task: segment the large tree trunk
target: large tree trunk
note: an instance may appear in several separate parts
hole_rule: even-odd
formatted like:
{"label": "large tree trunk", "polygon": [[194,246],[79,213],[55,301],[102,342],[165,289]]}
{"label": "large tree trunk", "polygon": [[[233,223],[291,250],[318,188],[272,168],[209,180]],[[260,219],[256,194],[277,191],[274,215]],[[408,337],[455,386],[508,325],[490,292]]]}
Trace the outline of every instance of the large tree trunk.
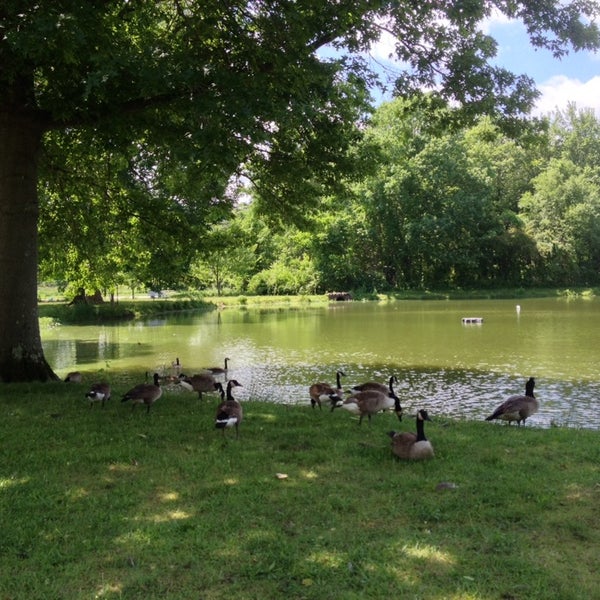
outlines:
{"label": "large tree trunk", "polygon": [[31,113],[6,110],[0,107],[0,381],[5,382],[41,380],[45,381],[58,379],[44,357],[40,336],[37,303],[38,242],[37,237],[38,204],[37,189],[37,165],[43,130]]}

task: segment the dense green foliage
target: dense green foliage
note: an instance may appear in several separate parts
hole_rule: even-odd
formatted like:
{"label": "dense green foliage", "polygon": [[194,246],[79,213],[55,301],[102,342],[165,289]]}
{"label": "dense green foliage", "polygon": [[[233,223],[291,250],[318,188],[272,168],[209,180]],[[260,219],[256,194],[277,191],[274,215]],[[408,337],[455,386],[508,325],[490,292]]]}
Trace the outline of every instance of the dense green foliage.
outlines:
{"label": "dense green foliage", "polygon": [[[407,7],[354,3],[347,14],[339,7],[313,14],[309,5],[294,8],[314,15],[312,29],[299,29],[285,44],[286,63],[275,64],[267,46],[281,39],[269,21],[290,18],[283,5],[266,8],[237,6],[233,11],[217,3],[196,13],[181,5],[183,23],[191,27],[194,18],[227,24],[228,33],[203,31],[193,55],[206,72],[200,84],[182,69],[168,83],[170,90],[201,85],[202,112],[211,116],[195,128],[186,118],[197,119],[199,105],[156,107],[142,113],[141,129],[132,128],[124,138],[118,119],[105,131],[93,126],[46,134],[41,203],[41,276],[78,288],[110,290],[118,286],[210,289],[222,293],[312,293],[334,288],[361,290],[479,286],[588,284],[595,283],[594,251],[585,256],[566,240],[559,250],[548,250],[548,233],[522,216],[532,211],[526,197],[520,214],[520,199],[537,184],[532,179],[550,168],[547,157],[561,154],[548,137],[533,137],[526,126],[516,140],[502,132],[515,131],[515,116],[525,114],[534,96],[527,79],[485,66],[495,51],[492,41],[471,28],[490,10],[487,5],[464,7],[460,13],[449,7],[446,17],[457,29],[438,27],[432,19],[437,9],[425,5],[411,24],[399,17]],[[362,132],[356,128],[368,107],[367,86],[375,81],[356,55],[350,63],[344,52],[363,50],[380,34],[379,27],[392,30],[404,44],[397,53],[414,65],[395,84],[406,94],[429,81],[444,82],[436,96],[380,107]],[[130,22],[118,37],[128,61],[141,60],[140,82],[156,70],[149,50],[125,48],[126,40],[154,22],[160,45],[189,47],[185,30],[178,30],[167,2],[146,13],[117,10],[104,16]],[[593,44],[595,30],[575,25],[575,15],[565,12],[551,19],[557,38],[536,32],[532,43],[550,46],[559,56],[567,28],[576,50]],[[102,91],[102,83],[114,70],[112,57],[99,55],[84,93],[101,105],[117,105],[136,89],[135,81],[125,89]],[[550,15],[531,5],[512,9],[532,29],[550,26]],[[334,60],[320,61],[305,51],[332,44],[340,51]],[[223,55],[236,44],[233,73],[222,73]],[[592,132],[580,160],[588,165],[598,139]],[[575,135],[572,114],[557,125],[560,135]],[[68,119],[80,120],[88,106],[75,104]],[[446,110],[444,97],[461,98],[461,109]],[[469,126],[477,112],[493,115],[495,119]],[[256,102],[257,89],[262,94],[257,114],[239,109]],[[228,99],[206,101],[212,85]],[[239,205],[240,194],[251,194],[252,211]],[[390,16],[384,26],[373,21],[380,10]],[[436,45],[426,51],[418,40],[427,38]],[[452,50],[460,54],[463,65],[451,58]],[[138,122],[127,116],[128,128]],[[245,35],[260,36],[260,44]],[[256,119],[263,121],[257,136]]]}
{"label": "dense green foliage", "polygon": [[[600,536],[597,514],[599,448],[597,431],[556,428],[546,430],[450,420],[429,408],[434,421],[426,429],[437,456],[427,463],[406,464],[392,458],[387,430],[400,426],[394,415],[376,415],[370,427],[341,412],[313,411],[307,404],[292,407],[248,401],[239,440],[225,441],[213,425],[215,399],[199,402],[196,395],[167,390],[148,415],[118,401],[132,381],[114,373],[102,373],[114,384],[114,397],[104,409],[87,407],[84,384],[8,384],[0,400],[0,528],[0,597],[45,600],[49,598],[241,599],[410,598],[478,600],[521,598],[532,600],[566,600],[597,597],[597,552]],[[453,482],[457,488],[437,490],[439,482]],[[412,418],[401,424],[402,430],[414,430]]]}
{"label": "dense green foliage", "polygon": [[[421,105],[398,100],[378,108],[353,152],[365,162],[364,176],[347,184],[345,191],[323,198],[319,209],[302,228],[294,225],[277,226],[262,217],[253,202],[239,205],[228,219],[214,226],[197,244],[188,239],[183,249],[179,234],[170,241],[168,227],[163,227],[164,241],[181,264],[191,265],[183,272],[174,268],[157,280],[150,272],[136,278],[130,270],[131,282],[163,283],[177,288],[210,289],[217,293],[284,294],[309,294],[335,289],[363,290],[434,289],[597,285],[600,281],[600,191],[599,184],[600,123],[591,111],[572,108],[556,115],[534,134],[529,129],[519,138],[509,137],[487,117],[468,127],[430,125],[443,111],[424,110]],[[113,278],[114,270],[105,279],[86,278],[85,261],[76,253],[77,248],[91,252],[90,245],[75,246],[74,281],[105,287]],[[69,281],[68,260],[45,272]],[[151,250],[138,250],[147,260],[131,264],[150,265]]]}
{"label": "dense green foliage", "polygon": [[398,100],[378,108],[354,151],[366,164],[362,178],[349,182],[344,192],[324,197],[319,209],[302,228],[294,225],[277,226],[262,217],[253,202],[239,206],[231,217],[206,233],[201,248],[192,245],[192,267],[170,283],[178,288],[191,288],[229,294],[312,294],[340,288],[366,292],[414,289],[455,289],[557,286],[592,286],[600,284],[600,201],[599,174],[600,124],[591,111],[571,109],[555,115],[544,128],[526,129],[518,139],[507,135],[488,117],[472,125],[456,127],[451,121],[441,129],[439,123],[448,112]]}
{"label": "dense green foliage", "polygon": [[[307,236],[291,228],[271,239],[280,248],[266,274],[278,267],[281,275],[260,291],[295,293],[336,289],[369,290],[483,288],[596,285],[600,282],[600,177],[598,155],[600,148],[600,124],[591,111],[572,108],[554,118],[535,134],[527,130],[520,138],[509,137],[487,117],[472,126],[431,131],[431,114],[410,103],[395,101],[377,110],[365,134],[365,146],[379,149],[372,173],[350,187],[351,193],[328,198]],[[266,280],[264,269],[256,277]],[[308,261],[301,270],[297,261]]]}

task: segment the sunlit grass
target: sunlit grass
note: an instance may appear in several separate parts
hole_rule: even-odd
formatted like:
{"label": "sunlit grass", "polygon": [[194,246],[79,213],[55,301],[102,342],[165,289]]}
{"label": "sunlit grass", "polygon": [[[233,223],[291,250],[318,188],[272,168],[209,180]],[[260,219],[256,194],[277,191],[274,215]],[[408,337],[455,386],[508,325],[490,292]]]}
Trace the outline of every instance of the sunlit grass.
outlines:
{"label": "sunlit grass", "polygon": [[[360,427],[346,414],[248,401],[239,439],[225,438],[213,428],[214,401],[192,402],[167,390],[148,416],[115,402],[92,411],[82,399],[82,385],[53,383],[3,386],[0,391],[0,598],[81,598],[324,599],[400,598],[472,600],[593,598],[597,591],[597,549],[600,539],[597,511],[600,498],[600,433],[583,430],[522,428],[456,421],[438,415],[427,431],[436,449],[436,459],[426,463],[404,464],[393,459],[386,434],[394,415],[380,415]],[[443,480],[456,484],[454,489],[436,489]]]}

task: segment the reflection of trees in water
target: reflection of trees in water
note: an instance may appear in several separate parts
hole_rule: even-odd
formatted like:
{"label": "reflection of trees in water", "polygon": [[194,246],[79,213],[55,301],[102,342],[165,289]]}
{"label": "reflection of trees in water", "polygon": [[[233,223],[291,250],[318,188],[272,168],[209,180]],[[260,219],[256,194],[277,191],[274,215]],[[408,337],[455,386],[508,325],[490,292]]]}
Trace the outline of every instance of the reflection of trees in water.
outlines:
{"label": "reflection of trees in water", "polygon": [[[70,369],[76,366],[92,365],[99,362],[103,368],[109,362],[133,356],[147,356],[153,353],[151,345],[121,339],[121,334],[118,327],[102,327],[98,329],[91,327],[85,334],[86,339],[65,339],[61,336],[57,339],[44,340],[43,345],[45,354],[49,362],[55,370]],[[79,335],[79,331],[75,330],[69,334],[73,336]],[[96,339],[91,338],[93,334],[97,335]]]}

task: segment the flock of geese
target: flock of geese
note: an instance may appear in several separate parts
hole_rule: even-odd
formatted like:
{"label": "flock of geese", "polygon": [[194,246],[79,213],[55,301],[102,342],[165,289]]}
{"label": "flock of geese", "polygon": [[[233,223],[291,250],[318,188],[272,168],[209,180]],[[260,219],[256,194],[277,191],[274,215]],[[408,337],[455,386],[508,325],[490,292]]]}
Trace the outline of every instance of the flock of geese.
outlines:
{"label": "flock of geese", "polygon": [[[322,408],[322,402],[330,401],[331,411],[339,407],[359,416],[359,426],[366,415],[370,421],[372,416],[381,411],[393,410],[401,422],[403,411],[399,398],[393,390],[398,379],[392,374],[387,385],[371,381],[352,387],[347,398],[341,384],[341,377],[346,375],[341,371],[336,372],[336,387],[320,382],[310,386],[309,391],[312,407]],[[424,422],[432,420],[425,409],[419,409],[416,415],[416,433],[389,431],[393,454],[401,459],[418,460],[434,457],[433,445],[426,437],[424,431]],[[534,394],[535,381],[532,376],[525,384],[525,395],[512,395],[485,419],[489,421],[499,419],[509,423],[516,422],[519,427],[526,419],[538,411],[539,403]]]}
{"label": "flock of geese", "polygon": [[[129,390],[121,397],[121,402],[131,401],[132,411],[137,404],[145,405],[148,414],[153,404],[162,396],[161,379],[166,379],[189,391],[197,393],[201,401],[204,393],[220,394],[220,400],[215,415],[215,427],[224,431],[233,427],[239,438],[239,427],[243,419],[243,408],[233,395],[233,389],[242,386],[236,379],[227,379],[229,358],[224,358],[224,367],[211,367],[189,377],[181,372],[181,364],[178,357],[171,366],[178,374],[165,376],[154,373],[152,383],[140,383]],[[338,369],[336,373],[336,387],[324,382],[313,383],[308,389],[312,408],[318,407],[322,411],[322,404],[328,402],[332,411],[341,408],[359,417],[359,426],[366,415],[370,425],[372,416],[391,409],[402,422],[403,410],[394,388],[398,381],[395,375],[391,375],[387,384],[371,381],[356,385],[346,392],[342,387],[341,378],[346,374]],[[425,436],[424,423],[431,420],[426,409],[419,409],[416,415],[416,433],[410,432],[389,431],[392,453],[398,458],[412,460],[428,459],[434,456],[433,446]],[[525,425],[526,419],[538,411],[539,403],[534,394],[535,380],[532,376],[526,382],[524,395],[513,395],[506,399],[485,421],[500,420]],[[91,384],[85,396],[90,402],[90,407],[97,402],[104,406],[111,396],[111,385],[103,381]],[[64,382],[82,383],[82,377],[80,372],[70,372]],[[225,388],[219,378],[227,382]]]}
{"label": "flock of geese", "polygon": [[[152,383],[140,383],[123,394],[121,402],[131,402],[133,411],[136,405],[145,405],[148,414],[153,404],[162,396],[161,378],[178,384],[186,390],[197,392],[201,400],[203,393],[219,393],[220,401],[215,414],[215,427],[222,430],[224,435],[226,429],[235,427],[236,437],[239,437],[239,426],[243,418],[243,409],[240,403],[233,396],[233,388],[243,386],[237,380],[233,379],[228,380],[225,389],[217,377],[227,375],[229,358],[224,358],[224,367],[210,367],[205,369],[200,373],[189,377],[180,372],[175,376],[161,376],[155,371]],[[111,385],[105,381],[91,384],[85,396],[90,401],[90,408],[99,401],[104,408],[106,402],[111,399]],[[78,372],[70,372],[63,381],[73,383],[82,383],[82,374]],[[178,357],[171,365],[176,372],[181,370],[181,364]]]}
{"label": "flock of geese", "polygon": [[[321,410],[323,402],[329,401],[332,411],[338,408],[342,408],[359,417],[359,426],[366,415],[370,424],[372,416],[383,411],[393,410],[399,421],[402,421],[403,410],[399,398],[394,390],[394,385],[398,382],[395,375],[390,376],[388,385],[373,381],[369,381],[352,387],[347,397],[341,385],[341,377],[346,375],[341,371],[336,372],[336,389],[326,383],[321,382],[310,385],[309,392],[312,407],[318,406]],[[420,460],[434,457],[433,446],[424,434],[424,421],[431,420],[426,410],[422,409],[417,412],[416,421],[416,433],[406,432],[390,431],[392,453],[399,458],[413,460]]]}

